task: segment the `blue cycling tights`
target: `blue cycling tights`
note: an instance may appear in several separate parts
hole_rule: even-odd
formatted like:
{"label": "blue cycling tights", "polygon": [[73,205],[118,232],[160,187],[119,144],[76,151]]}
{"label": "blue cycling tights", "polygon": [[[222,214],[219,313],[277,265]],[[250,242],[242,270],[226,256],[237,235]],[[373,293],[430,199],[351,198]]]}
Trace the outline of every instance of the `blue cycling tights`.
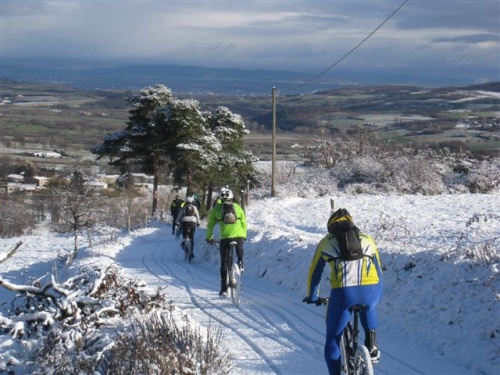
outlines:
{"label": "blue cycling tights", "polygon": [[380,299],[382,291],[382,284],[374,284],[332,289],[327,309],[326,324],[327,330],[324,354],[330,375],[340,375],[341,371],[341,361],[340,342],[342,333],[350,318],[350,313],[349,308],[355,305],[362,304],[369,308],[365,311],[360,313],[360,322],[365,331],[372,330],[376,330],[378,324],[376,311],[375,309]]}

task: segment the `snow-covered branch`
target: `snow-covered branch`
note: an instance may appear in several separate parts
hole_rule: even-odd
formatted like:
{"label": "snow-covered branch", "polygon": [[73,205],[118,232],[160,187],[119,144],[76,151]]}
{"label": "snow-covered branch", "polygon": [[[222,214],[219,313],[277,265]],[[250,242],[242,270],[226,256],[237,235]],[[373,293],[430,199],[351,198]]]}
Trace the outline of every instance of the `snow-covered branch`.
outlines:
{"label": "snow-covered branch", "polygon": [[10,250],[4,257],[0,259],[0,264],[4,262],[8,259],[14,255],[18,248],[22,245],[23,241],[18,241],[20,242],[17,242],[13,249]]}

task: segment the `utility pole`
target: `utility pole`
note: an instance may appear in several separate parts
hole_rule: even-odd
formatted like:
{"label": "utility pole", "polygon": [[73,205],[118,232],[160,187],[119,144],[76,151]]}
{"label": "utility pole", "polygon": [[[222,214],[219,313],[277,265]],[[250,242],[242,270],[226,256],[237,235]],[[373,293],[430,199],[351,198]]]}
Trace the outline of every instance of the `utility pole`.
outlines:
{"label": "utility pole", "polygon": [[271,197],[275,197],[276,193],[275,188],[275,173],[276,167],[275,169],[276,157],[276,89],[274,86],[272,89],[272,174],[271,193]]}

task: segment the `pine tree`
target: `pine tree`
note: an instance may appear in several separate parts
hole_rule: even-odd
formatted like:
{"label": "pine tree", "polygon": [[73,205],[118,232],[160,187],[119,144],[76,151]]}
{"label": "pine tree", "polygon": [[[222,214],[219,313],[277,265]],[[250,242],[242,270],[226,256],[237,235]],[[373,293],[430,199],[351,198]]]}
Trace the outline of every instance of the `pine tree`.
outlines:
{"label": "pine tree", "polygon": [[188,191],[200,190],[204,193],[208,189],[211,196],[211,187],[228,185],[237,190],[245,188],[247,180],[254,180],[255,172],[252,164],[256,159],[251,153],[244,150],[243,138],[248,132],[240,115],[234,114],[226,107],[218,107],[214,114],[201,111],[199,101],[192,99],[180,99],[172,98],[171,90],[162,84],[142,89],[140,95],[129,100],[134,106],[130,113],[126,129],[107,136],[102,144],[92,149],[98,160],[105,156],[110,157],[109,164],[122,167],[122,172],[129,171],[130,164],[139,164],[143,171],[154,175],[153,192],[153,215],[157,212],[158,188],[158,171],[161,163],[167,163],[176,184],[188,186]]}
{"label": "pine tree", "polygon": [[207,181],[209,181],[208,189],[211,191],[213,187],[223,186],[227,185],[236,191],[240,191],[246,188],[247,181],[255,181],[256,173],[253,164],[257,159],[251,152],[245,151],[243,141],[245,135],[249,133],[245,126],[244,122],[240,115],[232,113],[227,107],[220,106],[216,109],[214,114],[209,116],[208,121],[209,126],[212,132],[221,144],[222,148],[218,156],[217,162],[213,164],[208,172]]}
{"label": "pine tree", "polygon": [[128,163],[136,164],[140,165],[143,171],[147,173],[152,173],[154,177],[153,186],[153,199],[152,214],[156,214],[158,202],[158,173],[161,162],[161,155],[163,154],[166,141],[162,136],[163,132],[160,126],[156,122],[156,113],[157,109],[168,104],[172,99],[172,94],[170,89],[163,85],[158,84],[154,86],[142,89],[139,95],[129,100],[134,106],[134,109],[130,110],[130,116],[126,129],[107,136],[102,144],[92,149],[93,153],[98,155],[97,160],[107,155],[110,159],[109,164],[122,167],[122,172],[129,170]]}
{"label": "pine tree", "polygon": [[188,190],[196,190],[199,186],[200,177],[207,168],[213,164],[221,147],[219,141],[214,136],[206,124],[206,119],[199,107],[199,102],[193,99],[176,99],[158,111],[157,119],[163,132],[162,136],[166,141],[164,150],[170,161],[170,169],[173,174],[175,184],[188,186]]}

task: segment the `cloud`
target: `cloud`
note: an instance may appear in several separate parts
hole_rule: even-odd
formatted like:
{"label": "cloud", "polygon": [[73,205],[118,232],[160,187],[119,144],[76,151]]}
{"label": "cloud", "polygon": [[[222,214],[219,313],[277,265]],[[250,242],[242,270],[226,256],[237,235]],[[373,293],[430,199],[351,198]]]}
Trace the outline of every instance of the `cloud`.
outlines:
{"label": "cloud", "polygon": [[[116,59],[127,61],[149,61],[207,66],[295,70],[314,73],[323,70],[354,47],[383,22],[405,0],[357,0],[335,1],[311,0],[171,0],[167,1],[149,0],[60,0],[1,0],[1,41],[3,58],[19,57],[34,58],[38,57]],[[401,10],[344,62],[349,65],[368,68],[373,64],[382,65],[386,64],[410,66],[416,61],[427,61],[440,64],[467,64],[481,60],[490,67],[500,63],[500,6],[497,0],[413,0],[406,3]],[[463,59],[463,51],[482,58]],[[454,44],[453,48],[446,47],[450,43]]]}
{"label": "cloud", "polygon": [[478,0],[474,1],[464,0],[418,0],[409,2],[398,15],[396,22],[399,28],[404,29],[443,29],[463,31],[468,30],[480,30],[498,35],[500,31],[500,3],[496,0]]}
{"label": "cloud", "polygon": [[499,41],[498,36],[491,34],[475,34],[471,35],[462,35],[454,37],[447,37],[437,38],[432,41],[438,43],[464,43],[477,44],[487,42],[492,42],[494,43]]}

